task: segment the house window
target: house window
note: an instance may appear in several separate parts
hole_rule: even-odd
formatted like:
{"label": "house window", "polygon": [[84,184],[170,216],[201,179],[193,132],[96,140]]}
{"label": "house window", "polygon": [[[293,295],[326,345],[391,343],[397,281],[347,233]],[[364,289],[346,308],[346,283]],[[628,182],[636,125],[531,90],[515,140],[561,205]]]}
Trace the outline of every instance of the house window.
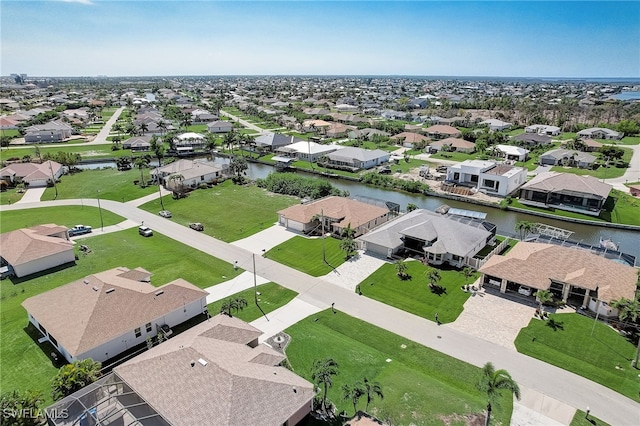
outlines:
{"label": "house window", "polygon": [[471,175],[470,180],[472,182],[477,183],[479,179],[479,176],[477,175]]}
{"label": "house window", "polygon": [[204,181],[205,179],[205,177],[203,176],[201,176],[201,181]]}
{"label": "house window", "polygon": [[151,323],[147,323],[145,327],[146,328],[146,332],[148,333],[152,331],[152,327]]}
{"label": "house window", "polygon": [[49,335],[49,339],[53,345],[57,347],[57,342],[55,338],[53,336]]}
{"label": "house window", "polygon": [[139,327],[135,329],[135,337],[137,338],[141,336],[141,328]]}

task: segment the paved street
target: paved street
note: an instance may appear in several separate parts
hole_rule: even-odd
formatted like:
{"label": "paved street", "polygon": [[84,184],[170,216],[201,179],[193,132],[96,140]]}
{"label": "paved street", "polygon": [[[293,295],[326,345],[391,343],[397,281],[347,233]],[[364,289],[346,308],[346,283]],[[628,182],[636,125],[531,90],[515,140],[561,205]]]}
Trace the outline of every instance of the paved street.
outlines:
{"label": "paved street", "polygon": [[[640,424],[640,411],[636,402],[605,387],[574,374],[519,353],[505,347],[465,333],[448,326],[438,326],[432,322],[360,295],[350,290],[318,278],[313,277],[260,256],[255,256],[256,271],[257,275],[296,291],[299,300],[320,309],[329,308],[334,301],[336,309],[411,340],[477,366],[481,366],[488,361],[511,372],[515,380],[524,387],[573,407],[583,408],[590,405],[592,414],[613,425],[631,425]],[[143,221],[155,231],[223,260],[232,263],[237,260],[240,268],[253,272],[252,258],[254,253],[240,247],[217,240],[202,233],[190,230],[181,225],[141,210],[130,204],[125,204],[109,200],[101,200],[102,207],[138,223]],[[1,211],[64,205],[83,205],[98,206],[95,199],[64,200],[1,206]]]}

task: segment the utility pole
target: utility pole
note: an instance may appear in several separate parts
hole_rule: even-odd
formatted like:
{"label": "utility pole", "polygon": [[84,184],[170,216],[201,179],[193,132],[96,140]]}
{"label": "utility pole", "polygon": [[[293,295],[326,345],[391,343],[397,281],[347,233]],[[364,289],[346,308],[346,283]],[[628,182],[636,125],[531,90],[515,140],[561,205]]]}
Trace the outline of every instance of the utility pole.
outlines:
{"label": "utility pole", "polygon": [[99,195],[99,190],[96,190],[97,195],[97,199],[99,211],[101,224],[101,231],[103,231],[103,218],[101,210],[100,200]]}

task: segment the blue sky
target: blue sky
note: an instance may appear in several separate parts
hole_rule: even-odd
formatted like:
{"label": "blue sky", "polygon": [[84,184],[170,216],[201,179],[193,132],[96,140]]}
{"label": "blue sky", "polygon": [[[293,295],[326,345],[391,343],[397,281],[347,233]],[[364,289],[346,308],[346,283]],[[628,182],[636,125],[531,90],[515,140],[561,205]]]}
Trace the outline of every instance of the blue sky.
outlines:
{"label": "blue sky", "polygon": [[553,77],[640,77],[640,2],[589,1],[585,2],[463,1],[257,1],[110,1],[104,0],[2,1],[0,5],[1,74],[26,73],[33,76],[244,75],[291,74],[319,75],[332,74]]}

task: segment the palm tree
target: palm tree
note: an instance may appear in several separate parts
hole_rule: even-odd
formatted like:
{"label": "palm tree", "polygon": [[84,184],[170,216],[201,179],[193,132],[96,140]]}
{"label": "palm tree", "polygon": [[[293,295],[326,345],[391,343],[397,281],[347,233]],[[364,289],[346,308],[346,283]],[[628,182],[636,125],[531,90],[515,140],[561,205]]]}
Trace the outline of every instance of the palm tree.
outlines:
{"label": "palm tree", "polygon": [[356,252],[358,246],[356,242],[350,237],[346,237],[341,240],[340,245],[340,249],[345,252],[345,256],[347,260],[348,259]]}
{"label": "palm tree", "polygon": [[246,299],[242,297],[236,297],[234,300],[236,313],[241,310],[243,310],[243,308],[248,306],[248,303]]}
{"label": "palm tree", "polygon": [[161,167],[162,165],[161,161],[164,156],[165,150],[164,144],[161,141],[156,135],[153,135],[151,139],[150,140],[150,149],[153,151],[156,156],[158,160],[158,166]]}
{"label": "palm tree", "polygon": [[441,279],[441,276],[438,270],[434,268],[430,268],[424,273],[427,277],[429,283],[429,287],[433,287],[438,284],[438,283]]}
{"label": "palm tree", "polygon": [[395,265],[396,273],[401,279],[406,278],[407,274],[407,267],[406,263],[403,259],[399,259],[395,261]]}
{"label": "palm tree", "polygon": [[496,370],[491,362],[487,362],[482,369],[481,376],[476,385],[477,389],[487,395],[487,415],[485,423],[485,426],[489,426],[492,409],[492,406],[498,406],[498,400],[502,390],[506,390],[515,395],[516,399],[520,400],[520,388],[505,369]]}
{"label": "palm tree", "polygon": [[468,284],[469,278],[470,278],[475,274],[475,270],[472,268],[467,266],[463,268],[462,273],[465,278],[465,285],[468,286],[469,282]]}
{"label": "palm tree", "polygon": [[59,400],[96,381],[99,377],[102,366],[100,362],[97,362],[90,358],[79,361],[75,361],[71,364],[67,364],[60,368],[57,374],[52,380],[52,396],[55,401]]}
{"label": "palm tree", "polygon": [[135,158],[134,165],[139,168],[141,175],[141,183],[143,187],[145,184],[143,172],[143,168],[147,167],[148,163],[149,163],[148,159],[142,156]]}
{"label": "palm tree", "polygon": [[184,180],[184,176],[182,174],[176,173],[177,174],[173,174],[167,179],[172,182],[174,183],[171,185],[173,190],[175,191],[175,181],[177,180],[179,183],[179,188],[180,190],[178,192],[182,193],[183,187],[182,189],[182,184]]}
{"label": "palm tree", "polygon": [[627,299],[623,297],[616,300],[612,300],[610,304],[611,307],[618,310],[618,318],[624,322],[622,327],[625,328],[630,320],[634,322],[636,321],[640,315],[640,302],[636,299]]}
{"label": "palm tree", "polygon": [[543,311],[543,306],[544,304],[553,300],[553,294],[548,290],[538,290],[536,293],[536,298],[539,304],[539,310],[541,314],[545,311]]}
{"label": "palm tree", "polygon": [[162,136],[167,129],[167,125],[164,120],[159,120],[156,124],[159,129],[161,130],[161,134]]}
{"label": "palm tree", "polygon": [[226,133],[223,140],[223,144],[227,146],[232,155],[233,153],[233,146],[236,141],[236,134],[232,129],[230,132]]}
{"label": "palm tree", "polygon": [[523,240],[531,233],[535,230],[535,225],[533,222],[525,221],[518,221],[515,225],[514,227],[516,231],[518,231],[520,235],[520,239]]}
{"label": "palm tree", "polygon": [[145,123],[143,122],[139,124],[138,128],[141,135],[144,135],[148,130],[148,125]]}
{"label": "palm tree", "polygon": [[333,377],[339,374],[339,365],[331,358],[326,358],[324,359],[316,359],[313,364],[311,378],[318,386],[323,388],[322,408],[326,413],[326,406],[327,390],[333,385]]}
{"label": "palm tree", "polygon": [[236,300],[234,299],[229,299],[224,301],[220,308],[220,313],[224,314],[230,317],[232,316],[231,313],[233,309],[238,310],[238,306]]}
{"label": "palm tree", "polygon": [[357,404],[359,400],[364,394],[364,389],[361,383],[357,382],[352,385],[344,384],[341,389],[343,396],[343,400],[352,402],[354,409],[354,413],[357,413]]}
{"label": "palm tree", "polygon": [[363,380],[364,395],[365,395],[367,400],[366,404],[365,411],[368,411],[368,407],[371,402],[376,396],[383,400],[384,396],[380,384],[377,382],[371,382],[365,377]]}
{"label": "palm tree", "polygon": [[180,120],[181,126],[185,128],[185,130],[188,128],[191,123],[191,118],[190,114],[184,113],[186,114],[183,114]]}

